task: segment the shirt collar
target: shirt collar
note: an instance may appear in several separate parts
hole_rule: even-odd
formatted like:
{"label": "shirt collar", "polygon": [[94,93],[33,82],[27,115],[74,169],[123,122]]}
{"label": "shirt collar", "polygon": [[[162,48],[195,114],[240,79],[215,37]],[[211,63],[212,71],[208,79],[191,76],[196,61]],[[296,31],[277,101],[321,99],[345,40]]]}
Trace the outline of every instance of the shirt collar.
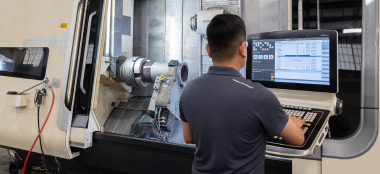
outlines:
{"label": "shirt collar", "polygon": [[242,77],[241,73],[235,69],[231,67],[215,66],[210,66],[208,72],[208,74],[212,74],[223,75],[233,76]]}

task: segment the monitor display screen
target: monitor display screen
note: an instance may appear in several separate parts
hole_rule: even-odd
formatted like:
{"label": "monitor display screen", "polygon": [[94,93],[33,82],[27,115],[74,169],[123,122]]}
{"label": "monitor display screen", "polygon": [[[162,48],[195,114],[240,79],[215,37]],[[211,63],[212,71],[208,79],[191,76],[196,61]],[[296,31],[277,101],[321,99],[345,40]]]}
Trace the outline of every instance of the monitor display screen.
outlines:
{"label": "monitor display screen", "polygon": [[338,92],[338,66],[337,62],[338,52],[338,33],[333,30],[289,30],[285,31],[280,31],[252,34],[247,37],[248,45],[247,53],[246,78],[260,83],[266,87],[273,88],[310,91],[335,93]]}
{"label": "monitor display screen", "polygon": [[291,83],[315,84],[324,85],[330,85],[330,48],[329,50],[330,42],[329,37],[316,37],[314,38],[296,38],[274,39],[270,39],[252,40],[252,73],[251,80],[260,81],[286,82]]}

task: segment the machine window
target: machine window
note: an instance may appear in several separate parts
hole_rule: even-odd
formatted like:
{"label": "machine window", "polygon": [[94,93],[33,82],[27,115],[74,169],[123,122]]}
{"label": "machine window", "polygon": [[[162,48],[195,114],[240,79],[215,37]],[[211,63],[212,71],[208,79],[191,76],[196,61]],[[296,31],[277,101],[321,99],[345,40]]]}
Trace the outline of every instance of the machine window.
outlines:
{"label": "machine window", "polygon": [[[358,32],[347,32],[347,29],[363,29],[362,14],[362,0],[354,0],[346,4],[340,4],[337,6],[332,5],[337,2],[330,1],[321,3],[320,18],[320,29],[335,30],[338,32],[338,45],[339,91],[336,96],[344,101],[344,108],[342,114],[330,118],[329,122],[331,134],[331,138],[341,138],[349,136],[356,130],[359,125],[360,119],[361,88],[362,64],[362,31]],[[304,29],[317,29],[316,6],[317,8],[315,1],[307,0],[303,3],[304,15]],[[298,20],[297,16],[298,4],[298,0],[292,0],[293,8],[292,7],[293,15],[293,30],[298,30]],[[328,14],[329,11],[334,11],[341,16],[335,18]]]}
{"label": "machine window", "polygon": [[49,49],[42,47],[2,47],[0,50],[0,75],[5,76],[17,77],[31,79],[41,80],[45,78],[46,68],[48,57]]}
{"label": "machine window", "polygon": [[348,70],[361,71],[362,50],[362,47],[360,43],[343,43],[338,45],[339,54],[339,63],[340,69],[344,70]]}

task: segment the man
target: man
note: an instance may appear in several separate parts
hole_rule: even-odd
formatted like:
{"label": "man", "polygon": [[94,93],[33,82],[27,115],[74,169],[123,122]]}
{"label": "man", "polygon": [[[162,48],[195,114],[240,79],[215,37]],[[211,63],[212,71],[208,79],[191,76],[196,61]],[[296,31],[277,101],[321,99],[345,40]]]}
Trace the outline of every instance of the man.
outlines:
{"label": "man", "polygon": [[186,143],[196,144],[196,148],[192,170],[195,173],[264,173],[265,152],[267,135],[272,136],[280,136],[287,142],[294,145],[302,145],[304,141],[304,135],[301,128],[305,121],[293,116],[289,117],[283,110],[278,100],[274,94],[259,83],[255,83],[242,77],[239,71],[246,63],[247,52],[246,33],[244,21],[239,16],[228,14],[214,16],[207,28],[207,35],[208,43],[206,47],[208,55],[212,58],[213,64],[209,69],[208,73],[188,83],[182,94],[180,101],[180,113],[182,121],[184,139]]}

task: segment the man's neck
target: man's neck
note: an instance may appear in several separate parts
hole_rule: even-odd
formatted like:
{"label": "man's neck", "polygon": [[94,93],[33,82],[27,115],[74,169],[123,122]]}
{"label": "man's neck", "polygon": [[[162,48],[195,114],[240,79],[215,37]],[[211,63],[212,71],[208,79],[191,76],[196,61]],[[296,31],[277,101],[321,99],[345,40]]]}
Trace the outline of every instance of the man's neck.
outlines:
{"label": "man's neck", "polygon": [[229,67],[233,68],[238,71],[240,71],[240,69],[241,69],[239,65],[237,65],[233,62],[217,62],[213,61],[213,66],[218,66]]}

